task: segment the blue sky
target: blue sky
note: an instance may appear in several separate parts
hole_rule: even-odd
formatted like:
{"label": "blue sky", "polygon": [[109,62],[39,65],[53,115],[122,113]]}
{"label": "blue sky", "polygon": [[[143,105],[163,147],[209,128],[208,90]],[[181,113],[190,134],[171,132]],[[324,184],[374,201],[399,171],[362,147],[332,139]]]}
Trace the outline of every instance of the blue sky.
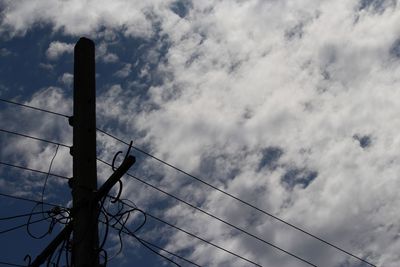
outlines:
{"label": "blue sky", "polygon": [[[81,36],[91,38],[96,43],[97,126],[196,176],[209,183],[379,266],[396,267],[400,265],[398,216],[400,159],[398,154],[399,138],[400,57],[399,6],[395,0],[367,0],[332,1],[310,0],[283,1],[231,0],[209,1],[171,0],[64,1],[40,0],[20,1],[0,0],[0,97],[72,116],[73,46]],[[318,266],[369,266],[349,256],[230,198],[136,151],[131,151],[138,159],[130,172],[151,184],[213,214]],[[308,266],[296,259],[198,212],[126,176],[122,195],[144,210],[264,266]],[[150,219],[137,235],[204,266],[250,266],[246,262]],[[72,130],[65,118],[0,102],[0,128],[72,145]],[[57,146],[0,132],[0,161],[47,172]],[[39,200],[45,176],[0,165],[0,192]],[[1,260],[22,264],[25,254],[35,256],[61,228],[56,228],[53,234],[42,240],[33,240],[23,229],[0,235]],[[131,238],[123,237],[124,250],[108,266],[151,266],[170,265]],[[49,176],[45,197],[46,201],[69,206],[70,189],[64,180]],[[128,148],[123,144],[98,132],[97,139],[97,157],[110,162],[116,152]],[[59,147],[51,172],[68,177],[72,176],[72,160],[67,148]],[[1,197],[0,217],[31,212],[33,204]],[[98,162],[99,185],[111,174],[110,168]],[[111,255],[118,247],[118,237],[113,231],[106,246]],[[138,214],[127,223],[133,230],[141,219]],[[1,230],[24,220],[0,222]]]}

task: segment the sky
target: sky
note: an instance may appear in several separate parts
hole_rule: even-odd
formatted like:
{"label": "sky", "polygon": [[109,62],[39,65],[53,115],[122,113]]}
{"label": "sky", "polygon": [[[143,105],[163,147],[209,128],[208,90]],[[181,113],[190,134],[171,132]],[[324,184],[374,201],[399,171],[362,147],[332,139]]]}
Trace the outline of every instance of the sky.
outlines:
{"label": "sky", "polygon": [[[201,0],[114,0],[34,0],[24,1],[0,0],[0,98],[72,116],[73,76],[73,48],[80,37],[91,38],[96,44],[96,96],[97,126],[171,164],[245,201],[377,266],[400,267],[399,189],[400,157],[399,153],[400,97],[400,8],[397,0]],[[284,224],[132,149],[137,160],[129,173],[317,266],[326,267],[364,267],[369,265]],[[311,266],[299,260],[199,212],[129,177],[124,177],[122,196],[147,212],[263,266]],[[252,266],[252,264],[149,218],[136,235],[203,266]],[[0,161],[47,172],[54,156],[51,172],[68,177],[72,177],[72,159],[67,148],[45,143],[0,132]],[[0,128],[72,145],[72,129],[65,118],[0,102]],[[37,255],[61,228],[57,226],[51,235],[41,240],[31,239],[23,228],[0,236],[1,261],[22,264],[26,254]],[[0,192],[40,200],[45,176],[0,165]],[[123,251],[109,262],[108,266],[174,266],[145,248],[134,238],[123,236]],[[70,189],[65,180],[49,176],[44,200],[66,206],[70,205]],[[127,151],[127,146],[98,132],[97,139],[97,156],[110,163],[118,151]],[[2,197],[0,207],[1,217],[31,212],[34,204]],[[110,167],[97,162],[99,186],[113,173]],[[106,248],[111,256],[118,250],[118,234],[111,230]],[[142,219],[137,212],[127,223],[134,230]],[[16,225],[15,221],[0,221],[1,230]],[[31,229],[40,233],[47,227],[44,223]],[[186,262],[174,258],[181,266],[192,266]],[[23,225],[26,218],[17,220]]]}

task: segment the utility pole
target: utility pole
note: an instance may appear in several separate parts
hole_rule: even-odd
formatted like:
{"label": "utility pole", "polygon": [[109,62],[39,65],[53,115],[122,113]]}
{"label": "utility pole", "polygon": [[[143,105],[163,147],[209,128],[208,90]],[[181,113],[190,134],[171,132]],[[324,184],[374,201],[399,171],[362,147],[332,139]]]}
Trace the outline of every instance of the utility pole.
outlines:
{"label": "utility pole", "polygon": [[74,267],[95,267],[99,265],[98,236],[98,202],[95,202],[94,197],[97,187],[96,145],[96,110],[95,75],[95,47],[94,42],[86,38],[80,38],[74,49],[74,101],[72,125],[73,127],[73,146],[72,150],[73,162],[73,179],[72,184],[73,210],[72,214],[73,222],[72,262]]}
{"label": "utility pole", "polygon": [[71,210],[71,220],[64,228],[34,260],[29,266],[32,267],[38,267],[51,258],[59,245],[73,233],[72,248],[72,266],[77,267],[99,267],[99,252],[98,224],[99,206],[99,202],[106,197],[112,187],[116,184],[135,162],[135,157],[127,154],[123,162],[114,172],[104,184],[97,190],[96,145],[96,122],[95,89],[95,45],[90,39],[84,38],[80,38],[74,49],[74,100],[73,117],[68,121],[73,128],[73,145],[71,152],[73,159],[73,178],[69,179],[69,184],[72,189],[73,207]]}

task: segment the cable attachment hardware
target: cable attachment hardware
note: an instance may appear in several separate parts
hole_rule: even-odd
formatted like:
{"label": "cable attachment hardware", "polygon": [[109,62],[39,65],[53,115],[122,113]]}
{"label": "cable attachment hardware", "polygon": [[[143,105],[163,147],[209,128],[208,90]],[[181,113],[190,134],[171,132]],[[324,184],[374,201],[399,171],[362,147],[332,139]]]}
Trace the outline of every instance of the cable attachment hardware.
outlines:
{"label": "cable attachment hardware", "polygon": [[[118,151],[114,156],[112,163],[112,170],[115,171],[116,171],[117,168],[115,168],[115,161],[118,155],[122,153],[122,151]],[[133,141],[130,141],[129,147],[125,155],[124,159],[126,159],[129,155],[132,147]]]}
{"label": "cable attachment hardware", "polygon": [[[119,199],[121,195],[123,189],[123,185],[121,180],[118,180],[119,188],[117,196],[111,200],[111,203],[116,203]],[[111,166],[113,171],[115,172],[117,168],[115,168],[115,162],[118,155],[122,153],[122,151],[118,151],[114,156],[114,157],[112,161],[112,165]],[[127,151],[125,155],[124,160],[129,156],[130,152],[132,147],[133,141],[131,140]]]}

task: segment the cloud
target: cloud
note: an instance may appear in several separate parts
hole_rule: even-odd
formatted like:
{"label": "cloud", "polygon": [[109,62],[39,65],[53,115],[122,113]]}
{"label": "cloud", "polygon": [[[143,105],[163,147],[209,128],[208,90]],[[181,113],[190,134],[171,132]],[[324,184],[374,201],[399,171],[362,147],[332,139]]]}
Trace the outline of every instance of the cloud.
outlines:
{"label": "cloud", "polygon": [[93,36],[103,26],[120,31],[127,36],[133,36],[147,38],[153,34],[150,14],[155,10],[162,10],[163,7],[167,7],[172,1],[164,1],[158,0],[150,2],[120,0],[111,2],[106,0],[96,1],[92,0],[83,2],[75,0],[68,1],[34,0],[27,3],[5,0],[2,4],[8,8],[3,9],[0,28],[0,32],[11,36],[20,35],[24,35],[28,30],[37,25],[44,22],[51,25],[55,31],[61,31],[67,34],[76,36],[83,35]]}
{"label": "cloud", "polygon": [[[147,132],[146,138],[158,155],[195,173],[201,168],[205,158],[209,161],[208,168],[219,167],[205,179],[212,182],[223,181],[224,188],[238,196],[267,209],[341,246],[354,250],[357,255],[372,255],[367,259],[380,265],[396,266],[398,260],[386,260],[384,254],[394,254],[400,243],[381,239],[382,232],[374,229],[375,222],[390,226],[384,221],[396,221],[399,217],[379,208],[387,202],[398,201],[395,191],[389,191],[389,185],[395,186],[398,158],[388,144],[398,144],[395,130],[397,108],[392,99],[396,99],[398,82],[395,76],[399,69],[398,60],[392,56],[398,35],[396,31],[397,13],[389,6],[380,16],[357,12],[357,2],[335,3],[305,1],[290,5],[271,1],[262,2],[256,1],[240,2],[221,1],[209,4],[194,2],[188,20],[180,20],[163,28],[171,45],[160,69],[165,77],[163,85],[149,89],[150,102],[159,107],[149,112],[144,110],[132,123],[137,123],[133,129]],[[321,245],[284,227],[267,225],[268,219],[256,213],[252,218],[256,222],[262,222],[253,232],[319,265],[335,266],[350,259],[350,266],[356,266],[356,262],[335,251],[319,249]],[[235,240],[240,240],[240,251],[253,251],[263,265],[282,266],[295,266],[299,264],[280,254],[250,243],[240,235],[229,235]],[[206,202],[214,213],[237,223],[250,212],[239,206],[229,204],[232,200],[209,194]],[[201,229],[200,233],[208,234],[228,247],[232,240],[221,241],[225,230]],[[361,236],[367,234],[375,244],[383,241],[391,252],[377,250]],[[199,257],[200,262],[220,262],[219,253],[207,253],[207,258]],[[197,229],[203,222],[188,220],[182,223],[190,229]],[[279,146],[279,152],[268,156],[266,150]],[[182,209],[177,209],[170,217],[180,217]],[[233,165],[240,171],[223,173]],[[231,266],[243,266],[243,262],[232,262]],[[373,141],[369,142],[363,136],[374,136]],[[289,30],[302,33],[287,36]],[[266,163],[274,167],[262,168]],[[380,195],[381,190],[385,191],[385,198]],[[390,236],[388,227],[383,231]],[[302,241],[304,250],[298,249]]]}
{"label": "cloud", "polygon": [[129,76],[132,71],[132,64],[128,63],[127,63],[122,67],[123,68],[114,73],[114,77],[115,76],[122,78],[125,78]]}
{"label": "cloud", "polygon": [[62,83],[69,87],[72,86],[73,82],[73,74],[69,73],[63,73],[63,75],[59,77],[58,81],[59,80]]}
{"label": "cloud", "polygon": [[57,41],[53,41],[55,42],[51,42],[46,52],[46,54],[47,58],[51,60],[55,60],[57,59],[65,53],[72,53],[74,49],[74,44],[70,44]]}
{"label": "cloud", "polygon": [[119,59],[117,55],[113,53],[110,53],[106,50],[108,50],[108,46],[107,43],[103,42],[96,48],[96,58],[98,58],[102,60],[103,62],[108,63],[113,63],[118,61]]}

